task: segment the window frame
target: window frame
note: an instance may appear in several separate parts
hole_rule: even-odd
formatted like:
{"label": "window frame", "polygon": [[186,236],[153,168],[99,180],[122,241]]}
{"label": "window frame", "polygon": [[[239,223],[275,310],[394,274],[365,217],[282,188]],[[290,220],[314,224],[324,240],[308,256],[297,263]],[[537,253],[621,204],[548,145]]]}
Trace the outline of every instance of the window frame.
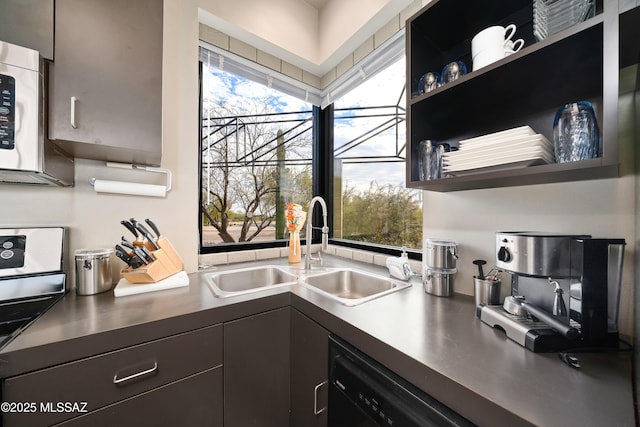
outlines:
{"label": "window frame", "polygon": [[[334,238],[332,228],[334,216],[334,193],[333,189],[334,165],[333,157],[334,143],[334,105],[331,103],[322,108],[314,104],[312,116],[312,196],[322,196],[327,205],[327,219],[329,226],[329,244],[353,249],[364,250],[398,257],[402,252],[402,248],[387,245]],[[227,252],[231,252],[286,247],[288,239],[277,239],[272,241],[228,243],[210,246],[202,246],[203,226],[201,207],[202,203],[202,175],[200,172],[199,177],[198,213],[199,255]],[[202,96],[204,62],[199,60],[199,114],[198,127],[202,126],[203,114]],[[422,260],[422,251],[415,249],[406,249],[409,259]],[[320,224],[322,220],[322,210],[316,209],[312,219],[314,224]],[[320,232],[314,229],[312,243],[320,243]],[[198,169],[202,170],[202,156],[198,157]],[[201,132],[199,128],[198,146],[202,148]],[[391,41],[397,45],[397,36]],[[306,239],[302,239],[302,245],[306,244]],[[326,92],[331,93],[330,87]]]}
{"label": "window frame", "polygon": [[[202,178],[202,173],[199,173],[198,182],[199,187],[198,196],[198,231],[199,239],[198,246],[199,255],[228,252],[232,252],[252,250],[274,248],[286,247],[288,243],[288,239],[276,239],[269,241],[225,243],[209,246],[203,246],[203,223],[201,207],[203,205]],[[316,175],[318,166],[315,160],[316,156],[316,148],[319,144],[316,142],[319,117],[322,111],[319,107],[313,105],[312,120],[312,192],[316,196]],[[199,115],[198,127],[202,126],[204,116],[203,113],[203,73],[204,63],[199,61],[199,96],[198,117]],[[199,127],[198,132],[198,144],[199,148],[198,152],[202,152],[202,145],[201,130]],[[201,171],[203,166],[202,161],[202,156],[198,156],[198,170]],[[305,244],[306,240],[302,239],[301,244]],[[314,219],[314,223],[317,223],[318,219]]]}

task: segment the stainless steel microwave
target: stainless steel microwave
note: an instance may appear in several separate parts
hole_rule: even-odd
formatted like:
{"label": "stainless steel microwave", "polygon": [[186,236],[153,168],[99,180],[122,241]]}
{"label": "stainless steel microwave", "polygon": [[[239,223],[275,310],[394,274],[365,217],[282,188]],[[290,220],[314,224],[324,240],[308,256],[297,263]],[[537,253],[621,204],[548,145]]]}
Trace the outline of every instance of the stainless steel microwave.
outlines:
{"label": "stainless steel microwave", "polygon": [[46,121],[46,64],[37,51],[0,41],[0,183],[53,185],[66,186],[73,185],[74,173],[73,159],[46,138],[44,128]]}

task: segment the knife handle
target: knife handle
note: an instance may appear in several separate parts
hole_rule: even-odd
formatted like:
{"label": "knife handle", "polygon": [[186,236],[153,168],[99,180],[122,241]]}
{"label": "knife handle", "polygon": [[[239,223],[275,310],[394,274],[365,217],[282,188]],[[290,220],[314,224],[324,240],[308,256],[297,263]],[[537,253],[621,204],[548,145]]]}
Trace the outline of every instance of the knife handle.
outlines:
{"label": "knife handle", "polygon": [[151,262],[156,260],[155,256],[148,250],[146,246],[142,245],[143,246],[139,246],[139,248],[144,254],[148,261]]}
{"label": "knife handle", "polygon": [[160,232],[158,228],[155,224],[151,219],[147,218],[145,221],[154,232],[158,240],[161,236]]}
{"label": "knife handle", "polygon": [[131,267],[132,267],[130,258],[127,252],[121,246],[116,244],[115,247],[115,255],[124,262]]}
{"label": "knife handle", "polygon": [[155,241],[154,241],[153,237],[150,233],[141,223],[137,222],[135,225],[139,232],[148,240],[150,245],[152,246],[154,250],[158,250],[159,248]]}
{"label": "knife handle", "polygon": [[138,233],[136,229],[131,222],[124,220],[123,220],[119,222],[137,238],[138,238]]}

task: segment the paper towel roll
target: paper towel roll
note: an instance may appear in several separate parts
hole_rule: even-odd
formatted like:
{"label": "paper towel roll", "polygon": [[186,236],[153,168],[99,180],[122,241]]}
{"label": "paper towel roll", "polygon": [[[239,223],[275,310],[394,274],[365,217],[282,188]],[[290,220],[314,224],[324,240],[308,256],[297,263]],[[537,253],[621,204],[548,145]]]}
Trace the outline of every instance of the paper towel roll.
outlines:
{"label": "paper towel roll", "polygon": [[111,193],[158,197],[165,197],[167,188],[162,185],[143,184],[119,181],[103,180],[96,180],[93,183],[95,192],[100,193]]}

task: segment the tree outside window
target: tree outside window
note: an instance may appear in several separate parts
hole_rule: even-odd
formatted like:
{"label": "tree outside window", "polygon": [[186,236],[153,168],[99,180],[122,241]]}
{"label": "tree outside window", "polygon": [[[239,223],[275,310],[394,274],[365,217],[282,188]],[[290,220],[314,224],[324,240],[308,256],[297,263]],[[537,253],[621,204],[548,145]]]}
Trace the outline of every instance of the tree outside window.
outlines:
{"label": "tree outside window", "polygon": [[405,129],[405,64],[403,58],[371,78],[335,102],[334,149],[334,172],[340,185],[334,187],[335,194],[334,237],[350,240],[377,244],[418,249],[422,248],[422,214],[421,191],[405,189],[405,152],[406,148]]}
{"label": "tree outside window", "polygon": [[311,106],[291,97],[261,85],[214,68],[203,67],[203,94],[201,138],[202,192],[201,210],[203,247],[224,243],[260,242],[277,240],[285,238],[284,203],[288,200],[301,204],[309,203],[311,188],[311,163],[312,121]]}

